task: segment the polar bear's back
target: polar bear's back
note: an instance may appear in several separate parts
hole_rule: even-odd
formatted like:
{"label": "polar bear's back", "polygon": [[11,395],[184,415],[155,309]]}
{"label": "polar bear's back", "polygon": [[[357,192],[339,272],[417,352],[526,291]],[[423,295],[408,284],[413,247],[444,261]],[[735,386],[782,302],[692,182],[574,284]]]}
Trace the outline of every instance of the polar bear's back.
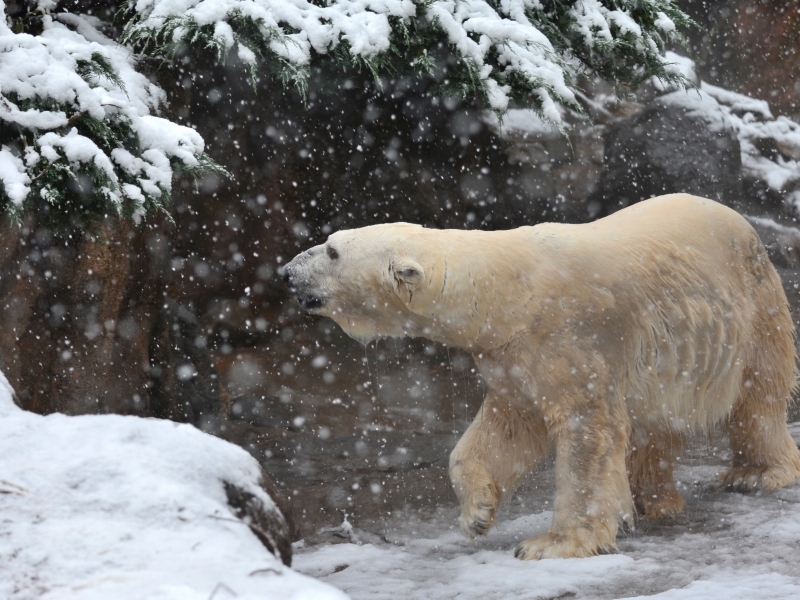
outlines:
{"label": "polar bear's back", "polygon": [[560,225],[546,224],[533,228],[553,240],[551,246],[557,249],[551,262],[559,268],[568,268],[596,283],[617,287],[621,292],[629,287],[632,295],[668,290],[694,295],[733,295],[740,300],[743,293],[756,292],[755,287],[766,285],[785,300],[780,281],[768,258],[764,247],[751,225],[737,212],[714,201],[685,194],[672,194],[644,201],[592,223],[577,225]]}
{"label": "polar bear's back", "polygon": [[[592,223],[568,227],[575,229],[565,233],[579,244],[578,252],[588,252],[606,258],[608,253],[619,255],[630,252],[666,250],[673,247],[699,251],[718,267],[721,261],[730,267],[738,267],[728,255],[736,245],[760,245],[757,235],[747,220],[733,210],[714,201],[685,194],[671,194],[640,202]],[[758,254],[761,249],[754,247],[753,251]]]}

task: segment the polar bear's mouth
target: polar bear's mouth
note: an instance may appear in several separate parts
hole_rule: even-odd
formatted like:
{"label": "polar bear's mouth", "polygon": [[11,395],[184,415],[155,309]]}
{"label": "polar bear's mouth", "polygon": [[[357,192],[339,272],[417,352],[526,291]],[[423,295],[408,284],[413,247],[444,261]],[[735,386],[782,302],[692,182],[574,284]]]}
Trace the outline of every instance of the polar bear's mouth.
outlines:
{"label": "polar bear's mouth", "polygon": [[295,294],[300,305],[304,310],[311,311],[321,309],[325,303],[323,298],[312,294],[297,291]]}

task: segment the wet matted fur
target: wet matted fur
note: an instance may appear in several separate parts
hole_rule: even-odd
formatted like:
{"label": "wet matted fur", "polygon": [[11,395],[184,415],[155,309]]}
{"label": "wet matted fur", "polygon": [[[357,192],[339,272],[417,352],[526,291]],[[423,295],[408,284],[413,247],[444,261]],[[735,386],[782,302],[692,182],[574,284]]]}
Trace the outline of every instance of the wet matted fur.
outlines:
{"label": "wet matted fur", "polygon": [[471,351],[489,390],[476,418],[450,455],[450,475],[461,506],[460,528],[468,536],[484,535],[494,524],[498,506],[554,447],[556,483],[553,523],[548,533],[521,543],[515,554],[522,559],[589,556],[614,548],[619,523],[633,520],[636,507],[644,519],[677,514],[686,507],[672,479],[673,462],[687,434],[721,424],[729,429],[734,463],[719,477],[718,486],[734,489],[771,489],[792,484],[800,475],[800,456],[786,426],[787,404],[796,381],[793,329],[785,294],[778,276],[753,228],[736,212],[710,200],[677,193],[639,203],[593,223],[577,225],[549,224],[495,232],[426,229],[401,222],[334,233],[327,242],[299,255],[285,267],[285,278],[305,308],[335,320],[349,335],[364,342],[380,337],[420,336]]}

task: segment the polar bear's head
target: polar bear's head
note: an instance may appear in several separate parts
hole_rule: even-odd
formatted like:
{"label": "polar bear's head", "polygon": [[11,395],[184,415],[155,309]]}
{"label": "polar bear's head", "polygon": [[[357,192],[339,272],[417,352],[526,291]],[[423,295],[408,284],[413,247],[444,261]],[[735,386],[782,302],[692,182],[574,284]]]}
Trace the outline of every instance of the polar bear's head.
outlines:
{"label": "polar bear's head", "polygon": [[379,337],[397,337],[425,334],[417,330],[420,326],[418,316],[411,308],[415,294],[431,284],[424,267],[426,256],[419,256],[423,249],[416,241],[425,231],[421,226],[404,223],[393,223],[337,232],[331,235],[325,244],[318,245],[298,255],[283,268],[284,279],[302,307],[310,312],[332,318],[352,337],[365,343]]}

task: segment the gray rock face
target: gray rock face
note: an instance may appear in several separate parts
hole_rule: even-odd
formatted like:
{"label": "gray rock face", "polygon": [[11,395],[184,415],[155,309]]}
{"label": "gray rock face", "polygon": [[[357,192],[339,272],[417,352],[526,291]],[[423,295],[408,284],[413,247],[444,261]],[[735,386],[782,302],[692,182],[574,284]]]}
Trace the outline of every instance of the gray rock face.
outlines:
{"label": "gray rock face", "polygon": [[[774,219],[744,215],[756,231],[763,243],[774,266],[791,269],[800,270],[800,229],[779,224]],[[787,289],[787,296],[791,298],[792,294]]]}
{"label": "gray rock face", "polygon": [[[291,566],[292,553],[291,540],[293,524],[282,512],[271,507],[266,507],[257,496],[229,482],[223,482],[228,502],[237,517],[247,524],[253,533],[266,548],[287,566]],[[262,485],[267,492],[280,508],[285,508],[286,504],[274,484],[262,470]]]}
{"label": "gray rock face", "polygon": [[642,112],[611,125],[605,138],[605,164],[599,187],[591,199],[598,204],[596,215],[602,216],[644,199],[667,193],[686,192],[732,204],[741,196],[741,160],[740,145],[735,129],[715,101],[703,92],[679,91],[658,98]]}

